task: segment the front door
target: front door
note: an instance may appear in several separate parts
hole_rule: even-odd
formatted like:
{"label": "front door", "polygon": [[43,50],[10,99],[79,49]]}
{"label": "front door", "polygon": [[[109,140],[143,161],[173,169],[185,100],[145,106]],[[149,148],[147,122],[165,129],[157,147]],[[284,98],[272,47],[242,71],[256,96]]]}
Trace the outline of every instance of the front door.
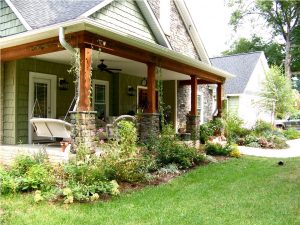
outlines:
{"label": "front door", "polygon": [[[30,72],[29,95],[29,121],[31,117],[42,118],[55,118],[56,114],[56,75],[51,75],[38,73],[34,73]],[[49,141],[52,139],[45,137],[38,137],[35,132],[31,124],[29,124],[29,143],[36,142]]]}

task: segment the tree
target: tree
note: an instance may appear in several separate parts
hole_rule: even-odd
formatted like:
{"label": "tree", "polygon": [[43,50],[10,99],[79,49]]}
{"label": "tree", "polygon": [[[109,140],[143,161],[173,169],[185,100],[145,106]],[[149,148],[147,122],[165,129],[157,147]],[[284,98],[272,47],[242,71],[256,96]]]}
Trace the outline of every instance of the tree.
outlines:
{"label": "tree", "polygon": [[266,76],[266,80],[263,85],[263,87],[260,93],[261,101],[259,101],[259,105],[264,109],[268,111],[273,111],[275,108],[275,118],[283,118],[285,117],[294,110],[294,105],[293,92],[290,80],[286,76],[285,77],[281,68],[277,66],[272,66],[268,72]]}
{"label": "tree", "polygon": [[234,7],[235,5],[236,8],[232,14],[230,23],[234,25],[235,29],[240,25],[242,20],[246,17],[250,15],[257,15],[261,18],[263,18],[272,29],[274,35],[282,37],[285,42],[285,74],[290,80],[292,75],[291,72],[292,54],[291,50],[293,43],[294,39],[298,36],[299,32],[300,1],[290,0],[274,0],[270,1],[262,0],[231,0],[228,6]]}
{"label": "tree", "polygon": [[223,55],[227,55],[243,53],[247,53],[257,51],[264,51],[265,54],[268,61],[269,65],[276,65],[281,66],[284,58],[284,51],[283,46],[276,42],[267,42],[262,39],[262,38],[255,35],[252,35],[251,39],[241,38],[237,40],[231,45],[229,50],[222,52]]}

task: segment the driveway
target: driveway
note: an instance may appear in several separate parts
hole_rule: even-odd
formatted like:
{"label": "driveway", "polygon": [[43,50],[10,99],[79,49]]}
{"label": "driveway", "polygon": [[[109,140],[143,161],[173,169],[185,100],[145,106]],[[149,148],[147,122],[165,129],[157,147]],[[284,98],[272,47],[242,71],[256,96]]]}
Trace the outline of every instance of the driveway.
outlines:
{"label": "driveway", "polygon": [[243,146],[239,146],[239,150],[240,150],[242,154],[247,155],[258,156],[262,157],[281,158],[300,157],[300,139],[298,139],[294,140],[286,141],[289,146],[289,148],[287,149],[266,149],[249,147]]}

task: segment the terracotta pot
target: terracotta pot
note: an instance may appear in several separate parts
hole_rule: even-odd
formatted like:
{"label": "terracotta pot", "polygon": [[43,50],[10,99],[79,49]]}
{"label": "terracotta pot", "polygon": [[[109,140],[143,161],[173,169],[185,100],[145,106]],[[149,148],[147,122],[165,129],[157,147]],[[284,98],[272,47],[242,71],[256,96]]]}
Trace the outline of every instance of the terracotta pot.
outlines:
{"label": "terracotta pot", "polygon": [[69,144],[69,142],[67,142],[61,141],[60,143],[61,147],[61,151],[64,152],[66,148]]}

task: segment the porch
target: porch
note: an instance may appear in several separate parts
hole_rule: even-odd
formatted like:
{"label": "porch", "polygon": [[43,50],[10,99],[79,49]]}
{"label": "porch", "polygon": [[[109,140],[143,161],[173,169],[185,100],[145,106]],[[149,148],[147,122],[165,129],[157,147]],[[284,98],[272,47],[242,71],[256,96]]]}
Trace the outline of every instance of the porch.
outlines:
{"label": "porch", "polygon": [[[217,84],[217,104],[218,114],[221,115],[222,103],[221,99],[222,93],[222,85],[225,78],[216,74],[224,72],[209,67],[203,63],[199,63],[183,55],[153,46],[144,46],[136,40],[136,45],[118,41],[113,38],[105,37],[95,33],[83,31],[67,34],[66,38],[71,46],[78,48],[80,53],[80,87],[79,103],[77,111],[84,112],[97,111],[96,117],[116,116],[130,112],[136,113],[140,109],[139,94],[142,89],[147,102],[142,111],[150,115],[157,115],[157,96],[156,92],[157,86],[156,81],[161,78],[168,88],[164,90],[164,95],[168,97],[165,103],[172,106],[172,123],[177,127],[178,108],[177,91],[180,85],[191,86],[190,107],[186,107],[185,111],[192,117],[198,117],[197,97],[198,85]],[[57,37],[55,37],[5,48],[1,52],[1,58],[5,62],[4,79],[1,83],[5,95],[2,102],[3,114],[3,140],[3,144],[15,144],[19,142],[30,143],[30,132],[29,120],[33,107],[32,98],[30,104],[30,91],[35,90],[30,88],[30,74],[38,73],[43,74],[51,74],[56,76],[55,81],[51,87],[55,85],[56,94],[49,94],[54,100],[48,100],[53,104],[51,110],[45,104],[44,111],[44,117],[60,118],[67,112],[74,94],[75,86],[71,77],[67,72],[72,55],[67,51],[63,49]],[[120,73],[111,73],[96,70],[102,58],[112,68],[121,69]],[[95,102],[97,94],[92,92],[94,101],[90,101],[91,91],[99,88],[101,101]],[[60,89],[61,81],[68,83],[67,90]],[[159,127],[157,120],[152,126]],[[161,71],[161,75],[157,77],[157,70]],[[152,127],[145,127],[149,131]],[[192,124],[197,126],[198,122]]]}

